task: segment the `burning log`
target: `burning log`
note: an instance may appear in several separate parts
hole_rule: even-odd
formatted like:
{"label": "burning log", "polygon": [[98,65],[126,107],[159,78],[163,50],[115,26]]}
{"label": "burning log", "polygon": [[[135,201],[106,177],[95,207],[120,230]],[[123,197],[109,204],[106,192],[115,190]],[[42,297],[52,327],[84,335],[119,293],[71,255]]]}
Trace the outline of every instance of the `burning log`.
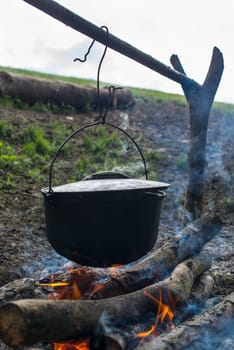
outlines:
{"label": "burning log", "polygon": [[[38,102],[54,104],[61,107],[67,106],[71,106],[80,111],[87,110],[87,105],[95,107],[97,106],[97,93],[95,87],[88,87],[80,86],[77,84],[70,83],[57,80],[51,80],[32,77],[0,71],[0,96],[9,96],[13,98],[17,98],[31,105]],[[114,98],[112,101],[112,105],[116,108],[125,108],[132,107],[135,103],[134,99],[130,91],[125,89],[117,89]],[[99,102],[101,106],[107,106],[109,102],[109,93],[108,89],[101,89]]]}
{"label": "burning log", "polygon": [[[163,325],[159,325],[159,329],[156,327],[152,328],[147,332],[140,333],[136,331],[136,327],[134,324],[118,328],[108,324],[108,323],[105,319],[104,323],[101,318],[96,329],[96,335],[91,338],[89,345],[90,350],[123,350],[127,348],[132,348],[133,343],[139,344],[136,347],[144,341],[144,338],[148,336],[155,336],[155,334],[160,334],[160,327]],[[194,305],[193,308],[195,308],[195,303],[199,303],[199,308],[205,303],[211,294],[213,288],[214,282],[212,278],[209,273],[205,272],[197,278],[193,286],[191,294],[189,303]],[[187,319],[188,319],[188,313],[184,313],[184,317],[179,316],[179,321],[180,323]],[[176,322],[178,323],[178,319]]]}
{"label": "burning log", "polygon": [[178,326],[168,333],[165,333],[159,336],[150,342],[144,344],[137,349],[141,350],[179,350],[192,345],[197,341],[205,336],[209,332],[214,335],[216,333],[221,331],[225,329],[232,319],[234,315],[234,292],[224,298],[221,302],[203,312],[203,313],[196,316],[186,321],[182,324]]}
{"label": "burning log", "polygon": [[172,305],[176,302],[180,304],[186,302],[190,295],[193,284],[197,277],[210,268],[211,260],[207,253],[201,253],[192,259],[188,259],[177,266],[169,277],[159,282],[137,291],[116,297],[98,300],[38,300],[28,299],[15,301],[4,304],[0,309],[0,335],[3,341],[8,345],[12,347],[20,345],[28,345],[40,342],[48,342],[76,338],[80,336],[93,335],[98,321],[103,313],[114,319],[116,324],[122,320],[135,318],[147,312],[157,310],[159,300],[168,305]]}
{"label": "burning log", "polygon": [[124,350],[127,348],[126,341],[125,337],[119,332],[113,332],[109,331],[111,332],[105,333],[105,336],[100,335],[96,337],[91,338],[89,345],[90,350]]}
{"label": "burning log", "polygon": [[[53,275],[53,282],[64,280],[68,282],[70,286],[76,283],[82,295],[87,296],[91,299],[101,298],[106,297],[119,295],[134,291],[161,280],[168,274],[182,261],[193,256],[202,250],[204,244],[210,240],[219,232],[222,227],[221,221],[219,217],[212,217],[205,215],[193,223],[189,225],[181,231],[180,235],[176,236],[171,242],[166,243],[158,249],[153,249],[151,253],[133,263],[116,268],[93,268],[80,266],[78,269],[74,269],[71,273],[61,276],[61,274]],[[41,284],[51,282],[47,277],[41,281]]]}

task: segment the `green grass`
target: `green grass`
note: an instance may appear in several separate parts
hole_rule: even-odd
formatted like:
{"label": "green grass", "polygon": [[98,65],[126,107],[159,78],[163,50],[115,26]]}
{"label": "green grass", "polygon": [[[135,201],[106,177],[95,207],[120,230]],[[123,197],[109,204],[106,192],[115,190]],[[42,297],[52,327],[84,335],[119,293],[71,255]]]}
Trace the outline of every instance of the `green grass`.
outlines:
{"label": "green grass", "polygon": [[175,102],[179,104],[185,105],[186,103],[185,97],[181,95],[177,94],[167,93],[156,90],[145,89],[132,87],[128,87],[128,88],[133,94],[136,99],[139,99],[158,103],[169,102]]}
{"label": "green grass", "polygon": [[213,109],[219,111],[223,113],[228,113],[226,114],[234,115],[234,104],[218,102],[214,102],[213,107]]}
{"label": "green grass", "polygon": [[96,80],[78,78],[69,76],[65,76],[53,74],[49,74],[41,72],[25,69],[9,67],[6,67],[0,66],[0,70],[3,71],[13,73],[26,75],[36,77],[53,80],[59,80],[67,82],[69,82],[86,86],[96,87]]}
{"label": "green grass", "polygon": [[[13,192],[19,187],[36,189],[48,184],[49,167],[53,156],[64,139],[74,131],[74,125],[67,123],[60,119],[41,123],[37,121],[33,123],[25,117],[21,116],[17,121],[13,118],[7,118],[7,115],[0,123],[0,190],[4,191]],[[126,136],[119,133],[119,132],[101,125],[94,128],[83,131],[68,142],[59,154],[53,169],[53,185],[81,180],[84,176],[89,175],[95,172],[110,170],[123,172],[132,177],[140,177],[144,176],[144,170],[142,161],[137,151],[130,140],[126,140]],[[160,156],[155,152],[151,150],[144,153],[149,165],[150,178],[155,179],[155,169]]]}

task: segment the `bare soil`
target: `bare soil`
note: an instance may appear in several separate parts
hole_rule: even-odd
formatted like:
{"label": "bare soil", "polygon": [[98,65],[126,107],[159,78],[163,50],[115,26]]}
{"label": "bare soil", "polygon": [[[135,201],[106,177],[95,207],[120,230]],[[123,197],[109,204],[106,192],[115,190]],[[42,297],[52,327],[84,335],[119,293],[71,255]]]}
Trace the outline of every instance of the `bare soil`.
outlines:
{"label": "bare soil", "polygon": [[[130,112],[115,110],[109,114],[108,118],[119,125],[128,124],[128,131],[142,136],[139,141],[143,149],[149,149],[156,150],[160,156],[156,170],[159,181],[167,182],[171,184],[163,204],[159,234],[158,245],[176,235],[183,226],[183,219],[185,214],[183,206],[187,177],[187,170],[186,159],[189,147],[189,115],[188,110],[185,106],[174,103],[155,103],[144,101],[139,101]],[[42,274],[53,272],[67,261],[53,250],[47,240],[44,216],[43,200],[40,190],[47,182],[46,178],[40,189],[32,186],[19,188],[13,193],[0,193],[3,199],[4,207],[0,204],[1,213],[0,228],[0,286],[18,278],[27,277],[39,278]],[[215,286],[214,295],[225,295],[231,292],[234,286],[233,276],[234,256],[234,166],[234,116],[215,111],[211,112],[207,145],[207,156],[208,164],[206,189],[204,201],[204,212],[214,212],[219,213],[224,223],[224,227],[218,236],[206,245],[206,250],[213,255],[213,264],[211,270],[215,278]],[[26,118],[47,128],[49,120],[59,118],[66,123],[86,123],[94,119],[95,113],[64,115],[55,115],[51,113],[39,113],[30,111],[8,110],[0,110],[0,115],[6,114],[13,119]]]}

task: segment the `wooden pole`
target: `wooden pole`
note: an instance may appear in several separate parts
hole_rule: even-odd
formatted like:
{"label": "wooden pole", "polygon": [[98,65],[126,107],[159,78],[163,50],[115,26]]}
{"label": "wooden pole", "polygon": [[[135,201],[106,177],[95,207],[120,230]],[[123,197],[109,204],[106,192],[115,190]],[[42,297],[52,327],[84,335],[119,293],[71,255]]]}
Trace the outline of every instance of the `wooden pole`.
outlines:
{"label": "wooden pole", "polygon": [[[81,33],[86,35],[95,40],[124,55],[145,66],[161,74],[176,82],[181,84],[186,82],[190,82],[189,78],[177,71],[162,63],[151,56],[141,51],[124,41],[109,33],[108,38],[107,37],[106,31],[105,31],[87,20],[72,12],[56,2],[52,0],[22,0],[28,3],[51,16],[59,21]],[[191,80],[191,84],[195,82]]]}

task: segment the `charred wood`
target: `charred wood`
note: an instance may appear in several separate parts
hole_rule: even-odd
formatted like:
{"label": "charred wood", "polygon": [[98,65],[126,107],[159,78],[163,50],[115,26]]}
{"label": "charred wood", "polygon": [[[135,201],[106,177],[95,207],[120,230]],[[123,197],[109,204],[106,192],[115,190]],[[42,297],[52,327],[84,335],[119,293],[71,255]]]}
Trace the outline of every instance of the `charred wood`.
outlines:
{"label": "charred wood", "polygon": [[[59,275],[53,275],[53,282],[61,281],[61,277],[65,281],[70,281],[71,284],[76,281],[82,295],[86,297],[88,295],[90,299],[94,299],[119,295],[134,291],[161,280],[168,274],[183,260],[193,256],[202,250],[204,244],[213,238],[222,228],[222,223],[219,217],[212,217],[205,215],[193,223],[184,228],[175,239],[159,248],[154,248],[149,254],[133,263],[117,268],[91,268],[81,266],[70,274]],[[50,282],[50,277],[40,281],[42,284]],[[94,289],[97,284],[102,287]]]}
{"label": "charred wood", "polygon": [[[136,325],[134,322],[132,324],[124,325],[118,328],[108,323],[108,319],[102,320],[102,316],[96,328],[96,333],[91,339],[89,346],[91,350],[121,350],[134,348],[138,349],[138,346],[144,342],[144,336],[139,337],[139,320]],[[211,294],[214,282],[209,273],[205,272],[198,277],[193,286],[189,300],[189,304],[192,308],[186,306],[181,309],[188,309],[188,312],[182,312],[175,320],[175,324],[179,324],[193,315],[195,309],[201,309]],[[161,324],[151,336],[154,337],[158,334],[164,331],[163,328],[170,328],[171,325]],[[155,323],[155,320],[151,320],[147,316],[147,325],[144,325],[144,322],[140,321],[142,329],[147,326],[150,330],[150,326]]]}
{"label": "charred wood", "polygon": [[37,282],[33,279],[29,278],[24,278],[22,279],[18,279],[12,282],[10,282],[1,287],[0,288],[0,304],[11,300],[30,298],[46,298],[46,294],[42,292],[41,288],[37,286]]}
{"label": "charred wood", "polygon": [[95,328],[99,319],[104,312],[114,319],[117,324],[120,320],[135,318],[149,311],[153,311],[158,308],[148,295],[158,299],[163,295],[163,302],[169,304],[176,301],[180,304],[186,303],[190,295],[193,284],[197,277],[210,268],[211,264],[211,260],[207,253],[201,253],[192,259],[188,259],[177,266],[169,277],[160,282],[156,283],[138,291],[115,297],[98,300],[47,300],[29,299],[21,300],[4,304],[0,309],[0,335],[3,341],[8,345],[14,347],[20,345],[30,345],[39,342],[48,342],[74,338],[87,335],[92,336],[95,332]]}
{"label": "charred wood", "polygon": [[113,332],[109,331],[111,332],[106,332],[102,335],[100,334],[97,336],[91,338],[89,345],[90,350],[125,350],[127,347],[126,338],[118,331]]}
{"label": "charred wood", "polygon": [[[144,344],[137,349],[142,350],[178,350],[186,348],[184,347],[192,346],[191,349],[195,349],[195,343],[197,342],[209,332],[214,335],[215,333],[220,332],[230,325],[233,321],[234,313],[234,292],[224,298],[221,302],[201,313],[186,321],[168,333],[163,334],[159,336],[150,342]],[[203,348],[200,345],[199,349]]]}

